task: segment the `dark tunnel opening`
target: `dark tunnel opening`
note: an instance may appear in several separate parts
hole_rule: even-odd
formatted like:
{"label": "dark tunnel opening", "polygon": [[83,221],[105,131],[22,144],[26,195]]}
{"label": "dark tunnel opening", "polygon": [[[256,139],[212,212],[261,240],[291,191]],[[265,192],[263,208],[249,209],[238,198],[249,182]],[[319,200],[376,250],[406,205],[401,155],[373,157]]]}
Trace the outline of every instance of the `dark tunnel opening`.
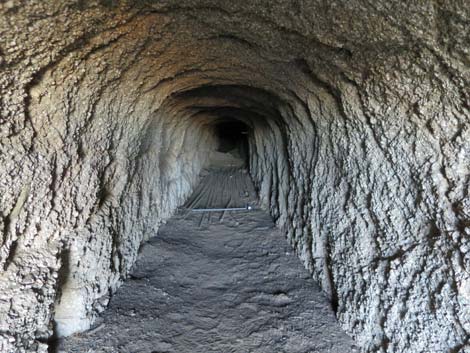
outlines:
{"label": "dark tunnel opening", "polygon": [[245,167],[248,167],[249,155],[249,145],[248,141],[249,127],[245,123],[235,120],[226,120],[216,123],[215,131],[218,141],[218,145],[217,152],[228,153],[243,160]]}
{"label": "dark tunnel opening", "polygon": [[[284,118],[291,115],[285,96],[280,96],[274,91],[249,85],[229,84],[204,84],[178,91],[170,95],[164,102],[160,110],[168,115],[184,117],[198,124],[214,138],[213,150],[210,154],[210,167],[244,167],[251,174],[252,167],[259,163],[258,153],[265,147],[273,150],[269,152],[277,155],[277,160],[285,158],[285,141],[282,134],[286,130]],[[277,142],[263,146],[258,146],[262,140],[272,140]],[[188,132],[193,133],[193,125]],[[257,189],[260,185],[255,185]]]}

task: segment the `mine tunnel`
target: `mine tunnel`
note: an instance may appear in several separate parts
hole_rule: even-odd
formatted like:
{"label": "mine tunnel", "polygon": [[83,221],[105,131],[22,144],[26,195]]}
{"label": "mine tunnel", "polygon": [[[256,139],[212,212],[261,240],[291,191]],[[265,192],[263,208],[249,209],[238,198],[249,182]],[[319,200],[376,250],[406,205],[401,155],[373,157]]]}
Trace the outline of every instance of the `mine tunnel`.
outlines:
{"label": "mine tunnel", "polygon": [[[470,115],[470,7],[466,1],[256,1],[150,0],[134,1],[95,0],[0,1],[0,352],[359,352],[470,353],[470,201],[469,197]],[[233,210],[204,211],[212,208]]]}
{"label": "mine tunnel", "polygon": [[219,141],[217,151],[224,153],[229,153],[241,159],[247,168],[249,165],[249,146],[248,139],[249,127],[245,123],[228,118],[217,122],[215,126],[217,136]]}

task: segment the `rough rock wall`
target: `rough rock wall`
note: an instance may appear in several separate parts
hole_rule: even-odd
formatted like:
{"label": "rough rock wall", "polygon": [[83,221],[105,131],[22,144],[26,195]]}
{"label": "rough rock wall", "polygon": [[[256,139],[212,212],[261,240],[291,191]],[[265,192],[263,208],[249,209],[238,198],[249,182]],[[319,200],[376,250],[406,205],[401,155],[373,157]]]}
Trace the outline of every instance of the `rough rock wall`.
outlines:
{"label": "rough rock wall", "polygon": [[[434,78],[423,74],[419,65],[410,63],[409,72],[402,73],[403,60],[389,60],[383,68],[384,77],[367,78],[360,82],[341,82],[337,91],[325,84],[320,85],[314,95],[306,98],[314,130],[304,135],[309,119],[287,142],[288,164],[278,163],[276,168],[265,162],[262,170],[254,173],[263,196],[301,258],[331,298],[340,321],[366,351],[401,352],[463,352],[469,348],[470,309],[468,208],[469,116],[464,97],[457,86],[435,67]],[[274,151],[253,158],[263,158],[284,153],[273,145]],[[287,187],[280,186],[287,176],[290,180]],[[384,76],[395,77],[392,81]]]}
{"label": "rough rock wall", "polygon": [[[67,44],[49,38],[35,47],[25,48],[29,41],[18,42],[18,50],[24,51],[27,63],[15,64],[11,58],[3,64],[11,70],[2,82],[7,93],[3,95],[1,174],[1,225],[2,231],[0,295],[1,339],[1,352],[32,351],[45,351],[54,326],[56,335],[63,335],[89,328],[97,313],[101,311],[134,262],[141,242],[156,233],[158,226],[185,200],[216,141],[209,129],[194,121],[176,120],[158,109],[166,93],[153,90],[145,76],[151,70],[142,56],[146,41],[137,22],[122,23],[112,32],[80,39],[78,44]],[[37,36],[52,34],[47,28],[56,29],[63,17],[56,15],[55,22],[45,21],[48,27],[38,29]],[[55,61],[38,58],[38,52],[55,50],[62,55]],[[62,34],[78,32],[86,26],[96,29],[92,24],[71,21],[73,29],[63,30]],[[40,26],[29,13],[32,25]],[[26,70],[32,73],[19,82]],[[191,135],[184,134],[190,128]]]}
{"label": "rough rock wall", "polygon": [[[55,314],[59,334],[86,327],[133,263],[139,245],[186,195],[215,141],[209,124],[220,117],[242,120],[251,127],[251,171],[264,201],[307,267],[330,296],[343,326],[367,351],[450,352],[468,351],[470,306],[468,185],[469,127],[469,8],[466,2],[342,1],[276,1],[235,2],[231,1],[132,1],[8,1],[0,4],[0,236],[0,318],[1,346],[3,350],[45,351]],[[70,302],[81,304],[71,317]]]}

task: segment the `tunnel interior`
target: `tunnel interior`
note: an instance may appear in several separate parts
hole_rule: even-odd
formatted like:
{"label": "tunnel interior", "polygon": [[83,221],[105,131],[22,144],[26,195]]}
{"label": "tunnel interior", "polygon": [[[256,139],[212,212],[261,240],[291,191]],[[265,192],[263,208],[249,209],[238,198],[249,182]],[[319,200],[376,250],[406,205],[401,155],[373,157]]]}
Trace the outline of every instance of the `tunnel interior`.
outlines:
{"label": "tunnel interior", "polygon": [[337,321],[365,352],[467,352],[470,334],[470,250],[468,182],[470,76],[468,68],[469,8],[460,2],[428,2],[379,1],[376,5],[360,0],[327,4],[320,1],[259,1],[246,4],[222,1],[216,5],[201,1],[35,1],[0,3],[0,87],[2,94],[0,109],[0,267],[0,351],[47,352],[49,339],[90,329],[132,269],[140,248],[189,197],[204,169],[211,166],[218,153],[229,154],[236,150],[259,193],[260,206],[268,212],[308,272],[335,307]]}
{"label": "tunnel interior", "polygon": [[224,153],[230,153],[242,159],[248,168],[249,154],[249,149],[248,138],[249,128],[245,123],[235,120],[225,118],[221,121],[218,121],[215,126],[216,134],[219,140],[217,151]]}

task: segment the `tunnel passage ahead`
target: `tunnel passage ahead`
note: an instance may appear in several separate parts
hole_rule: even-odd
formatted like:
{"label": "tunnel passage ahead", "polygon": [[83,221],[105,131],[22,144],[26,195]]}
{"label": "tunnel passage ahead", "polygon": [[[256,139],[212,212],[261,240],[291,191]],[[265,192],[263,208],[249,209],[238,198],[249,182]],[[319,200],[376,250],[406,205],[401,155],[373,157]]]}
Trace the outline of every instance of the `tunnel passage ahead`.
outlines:
{"label": "tunnel passage ahead", "polygon": [[0,350],[10,352],[46,352],[50,338],[88,329],[104,309],[135,263],[139,249],[192,193],[200,174],[220,148],[215,121],[229,117],[248,125],[248,164],[263,207],[267,209],[295,252],[336,308],[339,323],[366,352],[466,352],[470,332],[469,217],[469,78],[468,47],[470,10],[465,1],[406,2],[402,1],[260,1],[250,2],[189,0],[97,1],[12,1],[0,3],[0,294]]}
{"label": "tunnel passage ahead", "polygon": [[[196,353],[219,352],[260,353],[285,352],[295,353],[308,352],[352,353],[357,351],[351,339],[339,328],[328,300],[310,277],[264,210],[196,212],[187,208],[181,211],[160,228],[158,236],[152,238],[142,246],[137,262],[128,279],[111,300],[110,306],[91,332],[68,338],[58,344],[60,351],[71,353],[92,351],[96,353],[113,352],[139,352]],[[255,206],[257,198],[248,175],[243,169],[233,169],[229,172],[225,168],[208,173],[189,200],[204,198],[208,194],[221,195],[228,194],[234,206],[247,202]],[[198,203],[207,209],[220,207],[220,197],[208,197]]]}
{"label": "tunnel passage ahead", "polygon": [[249,148],[248,139],[249,127],[245,124],[236,120],[226,119],[216,124],[215,129],[219,142],[217,151],[224,153],[230,153],[241,159],[248,167],[249,155]]}

